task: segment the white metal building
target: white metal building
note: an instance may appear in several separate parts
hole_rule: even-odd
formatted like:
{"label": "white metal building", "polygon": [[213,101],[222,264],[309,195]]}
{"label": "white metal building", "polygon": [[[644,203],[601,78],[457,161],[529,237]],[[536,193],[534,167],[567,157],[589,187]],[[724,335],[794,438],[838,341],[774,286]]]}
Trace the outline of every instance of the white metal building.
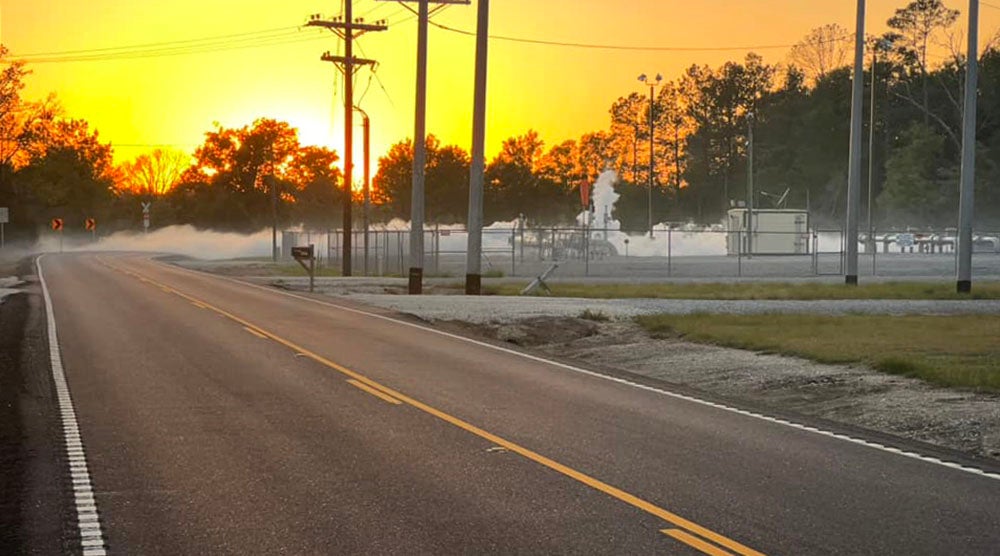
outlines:
{"label": "white metal building", "polygon": [[727,254],[732,255],[782,255],[809,254],[810,237],[808,211],[793,209],[752,209],[752,216],[746,208],[733,208],[727,212]]}

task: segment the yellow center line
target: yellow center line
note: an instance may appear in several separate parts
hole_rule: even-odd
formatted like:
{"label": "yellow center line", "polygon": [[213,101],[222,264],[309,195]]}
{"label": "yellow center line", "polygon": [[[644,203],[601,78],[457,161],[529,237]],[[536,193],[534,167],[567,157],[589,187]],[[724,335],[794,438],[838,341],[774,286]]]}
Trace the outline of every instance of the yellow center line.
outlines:
{"label": "yellow center line", "polygon": [[352,385],[389,403],[398,405],[403,403],[401,401],[384,393],[379,390],[353,379],[348,379],[347,382]]}
{"label": "yellow center line", "polygon": [[207,307],[201,303],[191,302],[192,304],[193,305],[201,309],[207,309]]}
{"label": "yellow center line", "polygon": [[[505,439],[381,384],[357,372],[338,364],[258,326],[247,320],[228,312],[205,301],[174,289],[173,293],[193,303],[200,303],[210,310],[289,348],[360,383],[455,426],[570,478],[696,535],[725,547],[742,556],[765,556],[759,552],[638,497],[567,466],[513,442]],[[146,278],[153,284],[164,285],[150,278]],[[137,272],[136,277],[144,277]]]}
{"label": "yellow center line", "polygon": [[687,533],[679,529],[663,529],[661,532],[702,552],[711,556],[732,556],[732,554]]}
{"label": "yellow center line", "polygon": [[252,328],[246,326],[242,327],[248,332],[259,338],[264,339],[270,339],[265,335]]}

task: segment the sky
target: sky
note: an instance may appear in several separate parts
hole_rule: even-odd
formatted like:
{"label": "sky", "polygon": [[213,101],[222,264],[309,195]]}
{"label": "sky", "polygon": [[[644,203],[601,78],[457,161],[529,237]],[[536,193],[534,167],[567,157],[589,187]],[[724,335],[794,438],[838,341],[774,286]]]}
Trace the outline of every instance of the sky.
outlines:
{"label": "sky", "polygon": [[[35,100],[55,92],[69,116],[86,119],[115,147],[116,159],[123,162],[160,145],[192,152],[215,123],[238,128],[262,116],[287,121],[299,130],[302,143],[343,149],[343,85],[333,65],[318,60],[323,51],[340,52],[340,41],[327,30],[300,27],[310,14],[340,15],[341,0],[160,0],[156,2],[125,0],[0,0],[0,40],[17,56],[33,58],[25,96]],[[608,127],[610,106],[619,96],[646,91],[636,79],[641,72],[675,79],[692,63],[717,66],[728,60],[740,60],[752,49],[771,63],[787,62],[788,47],[813,28],[832,22],[854,30],[856,0],[492,0],[491,35],[576,43],[687,48],[656,52],[573,48],[492,40],[489,53],[487,157],[494,155],[504,139],[534,129],[548,145]],[[390,30],[362,36],[359,54],[379,61],[375,80],[366,69],[358,72],[355,101],[372,116],[372,167],[391,144],[413,135],[416,64],[416,21],[402,4],[377,0],[354,0],[354,14],[370,21],[387,18]],[[432,26],[429,38],[427,129],[446,143],[470,147],[475,38]],[[125,59],[44,62],[62,52],[85,51],[87,55],[114,53],[116,48],[151,44],[183,50],[186,54]],[[477,2],[448,6],[431,19],[454,29],[475,31]],[[907,0],[868,0],[868,33],[882,32],[890,15]],[[980,34],[985,38],[1000,29],[1000,0],[981,6]],[[214,52],[191,53],[192,48],[216,37]],[[356,167],[361,168],[361,130],[356,135]],[[947,5],[965,10],[968,3],[951,0]]]}

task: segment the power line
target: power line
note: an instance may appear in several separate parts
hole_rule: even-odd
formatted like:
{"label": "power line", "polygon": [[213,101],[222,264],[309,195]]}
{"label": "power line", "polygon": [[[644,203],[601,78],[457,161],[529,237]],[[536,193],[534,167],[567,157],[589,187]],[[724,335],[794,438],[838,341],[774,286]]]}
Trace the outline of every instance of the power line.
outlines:
{"label": "power line", "polygon": [[294,26],[247,32],[193,39],[146,43],[124,46],[61,51],[57,51],[25,54],[18,56],[19,58],[42,57],[48,57],[96,53],[149,48],[156,47],[173,47],[186,44],[206,42],[212,42],[251,36],[270,35],[277,33],[286,33],[299,29]]}
{"label": "power line", "polygon": [[116,52],[93,51],[74,55],[45,56],[41,54],[22,56],[11,56],[12,60],[34,64],[94,61],[105,61],[198,54],[270,46],[278,46],[319,40],[325,37],[319,35],[301,36],[300,31],[278,35],[226,40],[187,46],[181,45],[159,48],[150,48],[126,50],[127,46]]}
{"label": "power line", "polygon": [[[11,56],[12,60],[38,64],[118,60],[199,54],[268,46],[279,46],[322,39],[322,36],[301,36],[301,27],[281,27],[275,28],[194,39],[146,43],[113,47],[29,53]],[[630,51],[670,52],[731,51],[761,50],[789,48],[795,44],[782,44],[739,46],[694,47],[621,45],[557,41],[500,35],[490,35],[491,39],[518,43],[557,47]],[[413,9],[405,5],[383,19],[391,19],[401,14],[408,14],[394,23],[401,23],[416,19]],[[431,20],[430,24],[442,30],[468,36],[476,36],[473,32],[456,28]],[[844,35],[824,42],[837,42],[850,39],[853,35]],[[438,13],[452,5],[440,5]],[[991,7],[1000,8],[992,4],[983,4]]]}
{"label": "power line", "polygon": [[[644,46],[634,45],[623,45],[565,42],[498,35],[489,35],[490,39],[512,42],[538,45],[603,50],[673,52],[733,51],[780,49],[792,47],[796,44],[784,44],[741,46],[707,47]],[[443,30],[475,38],[475,32],[454,28],[431,20],[432,25]],[[853,39],[853,34],[840,37],[823,42],[838,42]]]}

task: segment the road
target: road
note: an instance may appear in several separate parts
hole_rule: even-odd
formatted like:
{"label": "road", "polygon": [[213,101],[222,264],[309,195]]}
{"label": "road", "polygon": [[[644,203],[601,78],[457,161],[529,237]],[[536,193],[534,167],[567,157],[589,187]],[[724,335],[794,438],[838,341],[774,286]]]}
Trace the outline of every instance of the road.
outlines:
{"label": "road", "polygon": [[62,414],[76,447],[70,449],[81,522],[100,522],[79,543],[87,554],[437,554],[526,553],[649,554],[996,554],[1000,548],[1000,476],[959,469],[672,395],[668,389],[643,387],[400,321],[384,310],[350,307],[344,301],[294,295],[170,266],[137,254],[47,255],[39,262],[54,312],[60,358],[68,389]]}

